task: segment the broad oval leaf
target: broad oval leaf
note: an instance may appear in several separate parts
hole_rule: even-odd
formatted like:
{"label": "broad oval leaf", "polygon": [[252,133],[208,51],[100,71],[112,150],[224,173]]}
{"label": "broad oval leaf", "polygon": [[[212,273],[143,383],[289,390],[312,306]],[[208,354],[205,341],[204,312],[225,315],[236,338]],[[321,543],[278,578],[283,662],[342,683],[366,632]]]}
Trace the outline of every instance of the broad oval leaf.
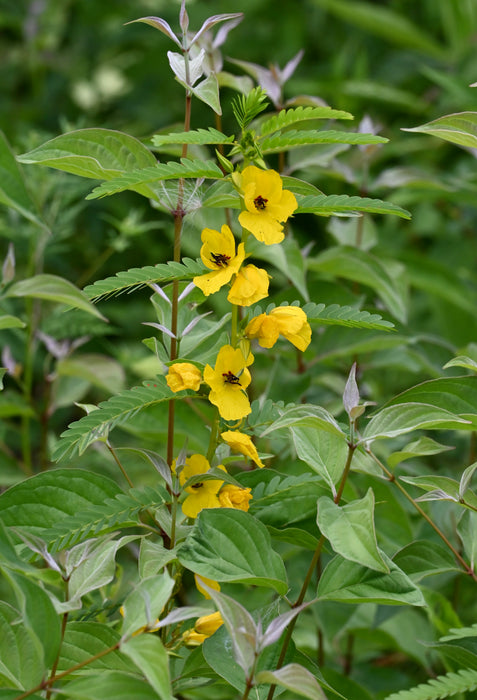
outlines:
{"label": "broad oval leaf", "polygon": [[3,523],[7,526],[24,528],[41,536],[63,520],[89,507],[102,504],[107,498],[111,498],[120,492],[119,487],[110,479],[94,472],[69,468],[67,469],[54,469],[34,476],[12,487],[0,495],[0,510]]}
{"label": "broad oval leaf", "polygon": [[99,672],[88,674],[83,677],[79,677],[68,683],[68,698],[72,700],[133,700],[158,700],[158,695],[151,685],[146,681],[127,673],[114,670],[103,670]]}
{"label": "broad oval leaf", "polygon": [[323,534],[329,541],[333,550],[344,558],[374,570],[389,573],[389,567],[385,562],[377,545],[374,521],[374,493],[369,488],[367,494],[362,498],[340,507],[331,499],[325,496],[319,499],[318,504],[317,524]]}
{"label": "broad oval leaf", "polygon": [[287,407],[283,412],[281,417],[271,423],[261,435],[263,436],[280,429],[294,427],[307,427],[332,433],[345,439],[345,435],[336,421],[326,410],[319,406],[305,404],[305,405]]}
{"label": "broad oval leaf", "polygon": [[[135,667],[116,650],[103,656],[99,656],[103,652],[120,643],[120,634],[107,624],[89,621],[69,621],[65,633],[61,648],[61,652],[58,667],[59,672],[66,670],[77,664],[88,662],[88,669],[133,671]],[[92,656],[98,656],[96,660],[89,662]]]}
{"label": "broad oval leaf", "polygon": [[44,165],[85,177],[104,180],[110,180],[124,172],[139,168],[145,168],[155,164],[156,160],[152,154],[141,142],[129,135],[118,131],[98,128],[88,128],[74,131],[58,136],[29,152],[18,157],[19,161],[23,163]]}
{"label": "broad oval leaf", "polygon": [[[33,687],[41,682],[44,672],[43,656],[35,634],[30,628],[23,624],[17,624],[21,616],[20,612],[6,603],[0,601],[0,684],[18,688],[18,692],[28,687]],[[28,663],[22,663],[22,659],[28,659]]]}
{"label": "broad oval leaf", "polygon": [[457,429],[473,430],[477,429],[477,376],[463,376],[461,377],[446,377],[427,381],[417,385],[399,394],[385,404],[384,408],[392,405],[412,402],[426,404],[449,411],[463,419],[470,421],[468,424],[462,423]]}
{"label": "broad oval leaf", "polygon": [[409,402],[386,407],[373,416],[363,432],[360,443],[365,443],[381,438],[391,438],[419,429],[443,429],[454,430],[469,427],[469,421],[444,409],[427,404]]}
{"label": "broad oval leaf", "polygon": [[447,115],[417,127],[401,129],[405,131],[423,133],[428,134],[467,148],[477,148],[477,112],[466,111],[468,112],[456,113]]}
{"label": "broad oval leaf", "polygon": [[124,602],[124,618],[122,630],[123,639],[129,637],[139,630],[145,627],[152,627],[161,614],[172,592],[174,585],[174,580],[170,578],[169,573],[165,572],[162,574],[143,579],[127,597]]}
{"label": "broad oval leaf", "polygon": [[326,700],[326,696],[313,674],[301,665],[296,663],[292,663],[274,671],[260,671],[257,675],[257,683],[267,683],[280,686],[285,688],[300,696],[313,700]]}
{"label": "broad oval leaf", "polygon": [[283,560],[272,548],[270,536],[265,526],[250,514],[236,509],[219,508],[203,510],[199,515],[192,530],[185,543],[178,551],[178,558],[182,565],[201,576],[217,581],[240,582],[274,588],[279,594],[285,594],[288,588]]}
{"label": "broad oval leaf", "polygon": [[389,569],[389,573],[379,572],[349,561],[338,555],[332,559],[325,569],[320,579],[317,594],[319,599],[353,603],[373,602],[390,605],[411,605],[424,606],[425,602],[420,590],[410,579],[386,554],[382,553],[383,560]]}
{"label": "broad oval leaf", "polygon": [[157,635],[147,634],[142,634],[131,638],[121,645],[121,652],[126,656],[130,658],[144,675],[148,682],[156,692],[161,700],[174,700],[171,690],[171,686],[168,661],[168,655],[160,639]]}
{"label": "broad oval leaf", "polygon": [[84,293],[67,280],[57,276],[49,274],[41,274],[20,281],[12,285],[7,291],[6,296],[11,297],[28,297],[37,298],[65,305],[85,311],[103,320],[107,320],[89,300]]}

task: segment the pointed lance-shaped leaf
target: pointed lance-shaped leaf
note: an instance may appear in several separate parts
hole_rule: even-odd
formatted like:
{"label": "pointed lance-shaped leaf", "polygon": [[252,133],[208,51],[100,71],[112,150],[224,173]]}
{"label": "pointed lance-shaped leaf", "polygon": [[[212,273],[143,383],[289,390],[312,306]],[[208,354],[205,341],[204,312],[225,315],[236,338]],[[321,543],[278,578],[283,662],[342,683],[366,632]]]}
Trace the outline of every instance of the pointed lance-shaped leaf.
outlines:
{"label": "pointed lance-shaped leaf", "polygon": [[204,32],[210,29],[217,24],[229,20],[233,20],[237,19],[239,22],[243,17],[243,13],[230,13],[226,14],[221,14],[212,16],[205,20],[203,24],[199,30],[194,36],[191,41],[189,45],[190,46],[196,42]]}
{"label": "pointed lance-shaped leaf", "polygon": [[168,23],[163,19],[158,17],[152,16],[144,17],[125,23],[130,24],[140,22],[145,23],[157,29],[167,36],[182,50],[182,45],[180,41],[173,31]]}

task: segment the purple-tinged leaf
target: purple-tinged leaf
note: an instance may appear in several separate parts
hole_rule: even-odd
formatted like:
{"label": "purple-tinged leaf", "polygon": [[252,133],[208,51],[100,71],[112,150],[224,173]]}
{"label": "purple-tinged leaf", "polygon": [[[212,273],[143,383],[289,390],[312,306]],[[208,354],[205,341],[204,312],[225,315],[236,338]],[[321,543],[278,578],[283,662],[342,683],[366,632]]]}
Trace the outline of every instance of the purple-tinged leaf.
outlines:
{"label": "purple-tinged leaf", "polygon": [[167,36],[182,50],[182,45],[180,41],[173,31],[168,23],[164,19],[157,17],[152,16],[148,16],[127,22],[126,24],[130,24],[139,22],[147,24],[157,29]]}
{"label": "purple-tinged leaf", "polygon": [[206,19],[203,24],[199,30],[192,39],[189,46],[195,43],[203,33],[211,28],[217,24],[229,20],[233,20],[239,18],[239,22],[243,17],[243,13],[230,13],[226,14],[221,14],[212,16]]}

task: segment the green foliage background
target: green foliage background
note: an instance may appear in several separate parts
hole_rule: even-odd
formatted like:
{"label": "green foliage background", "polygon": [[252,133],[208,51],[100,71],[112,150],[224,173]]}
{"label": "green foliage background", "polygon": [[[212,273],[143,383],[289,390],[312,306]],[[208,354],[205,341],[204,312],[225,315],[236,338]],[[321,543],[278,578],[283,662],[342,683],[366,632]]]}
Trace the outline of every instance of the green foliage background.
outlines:
{"label": "green foliage background", "polygon": [[[477,7],[472,0],[362,2],[353,0],[281,1],[253,0],[239,3],[196,0],[187,4],[192,26],[198,27],[208,14],[243,11],[246,19],[228,35],[224,54],[232,59],[282,67],[302,49],[304,56],[284,89],[284,100],[310,94],[356,117],[339,128],[355,131],[366,115],[389,142],[378,146],[318,145],[290,151],[285,174],[307,180],[325,193],[383,199],[412,212],[412,222],[396,216],[366,216],[361,220],[298,214],[293,223],[293,242],[273,273],[272,302],[300,300],[316,323],[307,372],[294,372],[296,357],[289,349],[271,358],[257,355],[255,392],[285,403],[305,397],[343,422],[342,395],[351,364],[358,359],[361,398],[381,407],[418,399],[420,382],[466,376],[462,384],[435,384],[435,405],[476,423],[477,410],[473,375],[477,366],[476,191],[475,153],[424,134],[402,131],[455,112],[477,109],[475,46]],[[141,15],[160,15],[176,28],[179,4],[157,0],[99,2],[43,0],[22,3],[0,0],[2,47],[0,127],[17,156],[62,133],[87,126],[121,130],[150,145],[152,134],[182,129],[184,89],[172,79],[165,51],[171,48],[166,37],[140,24],[123,25]],[[465,682],[450,675],[434,693],[399,694],[401,700],[476,694],[475,581],[461,573],[430,527],[386,480],[380,481],[363,453],[345,493],[346,500],[363,499],[373,486],[378,543],[422,589],[426,607],[390,607],[373,600],[353,606],[335,603],[333,582],[322,578],[320,611],[308,610],[297,629],[296,645],[323,668],[324,679],[350,700],[382,699],[436,675],[466,670]],[[95,404],[153,377],[160,368],[150,351],[154,346],[151,330],[141,322],[155,322],[164,309],[151,307],[149,288],[99,300],[97,307],[110,323],[77,310],[65,314],[53,305],[39,315],[39,330],[51,340],[36,339],[29,378],[21,375],[27,346],[23,330],[12,326],[0,331],[5,390],[0,394],[0,486],[4,489],[51,465],[52,455],[68,456],[68,465],[117,480],[115,464],[97,450],[58,440],[60,434],[85,412],[74,403]],[[6,259],[9,242],[13,242],[16,257],[14,284],[38,274],[58,275],[96,296],[94,283],[131,268],[164,263],[170,259],[174,231],[169,218],[131,190],[103,199],[84,200],[96,183],[51,169],[21,166],[46,226],[38,226],[7,206],[0,209],[0,259]],[[410,438],[404,430],[375,448],[379,456],[402,475],[414,496],[441,488],[454,495],[464,469],[475,461],[475,433],[438,418],[433,425],[422,416],[412,425],[417,429],[445,428],[432,444],[426,431]],[[326,497],[320,486],[302,483],[303,463],[296,458],[297,429],[293,448],[284,432],[272,437],[267,447],[278,456],[273,467],[290,477],[277,490],[251,472],[241,482],[256,488],[251,510],[280,541],[277,510],[284,492],[291,495],[288,527],[300,529],[304,550],[292,550],[293,532],[278,545],[290,569],[303,572],[314,545],[316,499]],[[124,456],[139,493],[128,495],[122,521],[111,503],[117,488],[97,494],[97,533],[136,523],[137,512],[162,498],[155,473],[133,450]],[[165,409],[151,386],[139,397],[153,406],[119,426],[115,439],[126,447],[157,449],[166,442]],[[474,520],[438,498],[422,505],[473,568],[476,534]],[[192,424],[186,408],[177,406],[177,449],[187,436],[189,450],[206,450],[202,423]],[[183,238],[183,255],[198,258],[200,228],[213,225],[214,209],[188,217]],[[20,291],[3,299],[3,312],[21,318],[35,311],[37,301],[23,302]],[[260,588],[245,594],[233,583],[228,589],[250,609],[271,603]],[[124,577],[107,592],[116,602],[124,598],[133,558],[120,551]],[[346,325],[327,324],[319,304],[351,307]],[[236,130],[231,108],[232,89],[222,89],[222,128],[226,135]],[[212,112],[195,100],[191,128],[214,126]],[[223,688],[184,688],[182,697],[236,697]],[[27,421],[34,449],[31,466],[22,465],[22,430]],[[64,543],[69,535],[57,522],[43,524],[52,544]],[[94,592],[90,601],[102,622],[114,614]],[[177,158],[181,150],[174,144],[157,148],[161,162]],[[316,433],[302,426],[302,454],[313,447]],[[270,425],[277,417],[266,403],[255,424]],[[60,343],[85,338],[73,353],[61,355]],[[324,507],[320,529],[326,533],[335,516]],[[218,319],[227,310],[220,299],[208,300]],[[20,522],[4,513],[7,524],[28,528],[30,513]],[[195,145],[192,152],[206,160],[214,151]],[[241,67],[225,60],[225,70],[241,76]],[[361,251],[356,250],[357,226],[363,225]],[[376,313],[396,329],[384,332]],[[278,155],[267,157],[269,167],[278,167]],[[307,251],[306,274],[299,254],[299,249]],[[42,601],[48,621],[53,619],[48,601]],[[10,587],[3,582],[4,600],[11,601]],[[214,659],[213,640],[203,653]],[[329,437],[328,454],[340,448]],[[32,687],[38,679],[24,678],[25,687]],[[290,582],[295,594],[299,586],[299,576]],[[196,289],[190,300],[201,301]]]}

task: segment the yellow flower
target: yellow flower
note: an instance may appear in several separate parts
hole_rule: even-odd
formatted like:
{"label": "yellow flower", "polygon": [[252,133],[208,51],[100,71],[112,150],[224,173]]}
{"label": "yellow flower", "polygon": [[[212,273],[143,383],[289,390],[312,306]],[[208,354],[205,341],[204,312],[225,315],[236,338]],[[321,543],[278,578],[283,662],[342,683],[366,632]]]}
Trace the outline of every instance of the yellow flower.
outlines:
{"label": "yellow flower", "polygon": [[258,455],[256,448],[251,439],[247,434],[236,431],[226,431],[221,433],[221,437],[230,447],[232,451],[241,453],[253,460],[258,467],[263,468],[264,466]]}
{"label": "yellow flower", "polygon": [[198,618],[194,626],[195,631],[206,636],[210,636],[223,624],[223,620],[219,611],[214,613]]}
{"label": "yellow flower", "polygon": [[[187,517],[196,518],[199,512],[205,508],[215,508],[222,507],[217,495],[221,487],[224,482],[216,479],[208,479],[210,480],[198,481],[186,487],[185,491],[189,494],[182,504],[182,511]],[[207,473],[210,469],[210,465],[207,459],[198,453],[186,459],[185,464],[179,476],[179,481],[182,487],[190,477]],[[225,470],[224,466],[219,464],[219,469]]]}
{"label": "yellow flower", "polygon": [[269,278],[268,274],[265,270],[258,268],[252,264],[242,267],[236,276],[228,295],[227,298],[230,303],[240,306],[249,306],[268,296]]}
{"label": "yellow flower", "polygon": [[202,373],[196,366],[191,363],[185,362],[179,362],[170,366],[166,377],[166,381],[171,391],[176,392],[187,389],[198,390],[202,381]]}
{"label": "yellow flower", "polygon": [[219,500],[222,507],[239,509],[243,511],[248,511],[249,507],[249,502],[253,497],[251,493],[251,488],[243,488],[230,484],[228,484],[222,488],[219,494]]}
{"label": "yellow flower", "polygon": [[311,341],[311,328],[307,320],[306,314],[300,307],[294,306],[280,306],[273,309],[268,315],[264,313],[252,319],[247,326],[245,330],[246,336],[250,338],[258,338],[259,344],[265,348],[271,348],[277,340],[280,334],[288,340],[301,351],[305,351]]}
{"label": "yellow flower", "polygon": [[220,232],[207,228],[202,231],[201,239],[203,243],[200,253],[204,265],[213,271],[193,278],[194,284],[207,296],[216,292],[231,280],[232,276],[238,272],[245,258],[245,251],[244,244],[240,242],[236,255],[235,250],[235,240],[231,230],[227,225],[223,225]]}
{"label": "yellow flower", "polygon": [[193,629],[188,630],[184,633],[182,638],[184,643],[188,646],[193,647],[198,646],[204,642],[209,637],[223,624],[223,620],[219,611],[208,615],[200,617],[196,622]]}
{"label": "yellow flower", "polygon": [[215,369],[207,364],[204,371],[204,379],[211,389],[209,396],[210,402],[218,407],[221,417],[226,420],[239,420],[251,412],[249,400],[245,391],[251,381],[251,376],[247,366],[252,364],[254,358],[251,352],[246,359],[240,349],[235,349],[229,345],[221,347],[216,360]]}
{"label": "yellow flower", "polygon": [[199,575],[198,574],[194,574],[195,583],[198,590],[206,599],[210,599],[211,597],[209,593],[203,588],[202,584],[206,584],[210,588],[217,591],[221,590],[220,584],[215,581]]}
{"label": "yellow flower", "polygon": [[258,239],[268,245],[282,242],[284,237],[283,228],[280,222],[285,222],[292,214],[298,206],[295,196],[289,191],[282,188],[282,180],[279,174],[273,170],[263,170],[253,166],[247,166],[236,179],[243,195],[246,211],[241,212],[239,219],[240,224]]}

